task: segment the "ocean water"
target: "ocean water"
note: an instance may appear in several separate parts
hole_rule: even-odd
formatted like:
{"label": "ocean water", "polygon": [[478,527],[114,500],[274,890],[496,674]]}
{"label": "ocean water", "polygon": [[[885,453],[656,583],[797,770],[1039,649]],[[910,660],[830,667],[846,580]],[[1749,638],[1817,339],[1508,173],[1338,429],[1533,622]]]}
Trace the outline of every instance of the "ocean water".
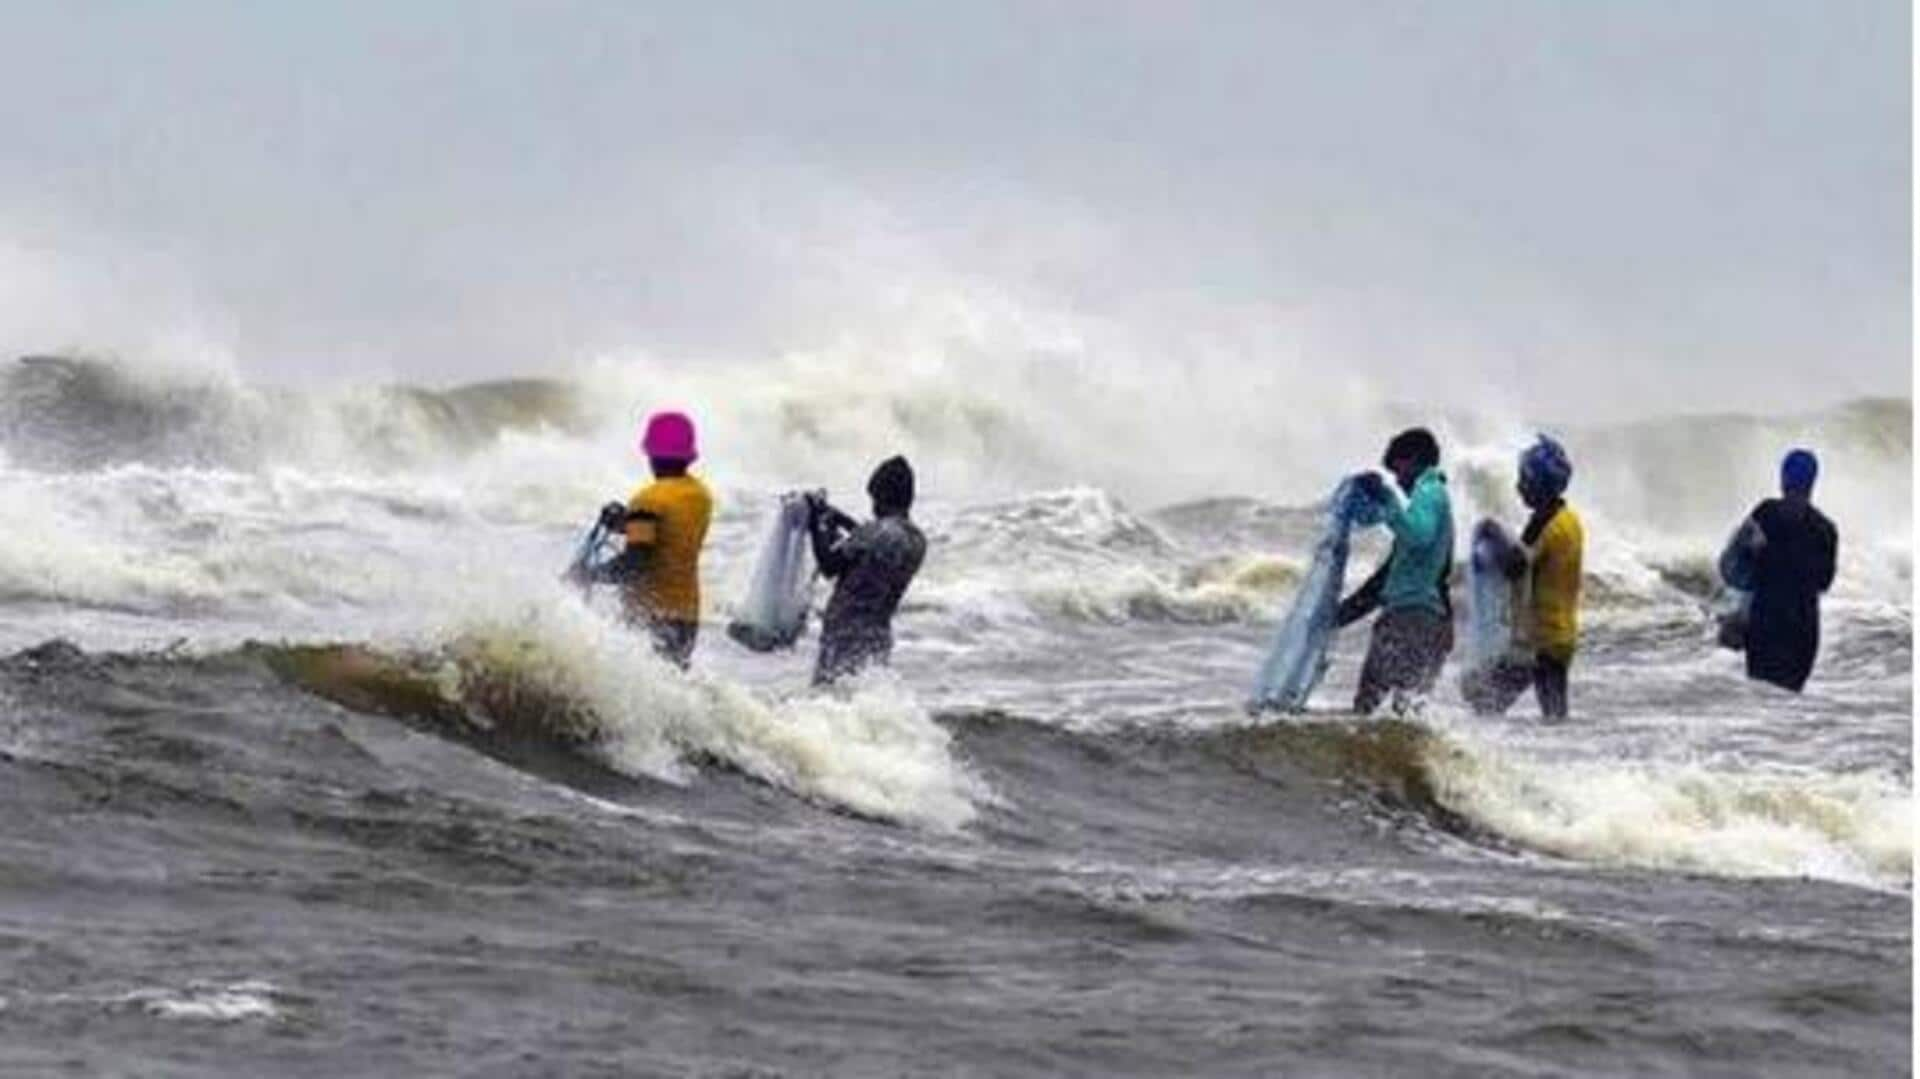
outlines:
{"label": "ocean water", "polygon": [[[1318,492],[1374,455],[1405,411],[1342,397],[1281,408],[1193,372],[1178,392],[1006,360],[866,365],[829,353],[733,372],[613,360],[566,377],[441,390],[365,385],[291,391],[223,374],[50,358],[5,367],[0,407],[0,1071],[23,1074],[874,1075],[1906,1075],[1912,1042],[1911,404],[1866,400],[1795,416],[1666,417],[1556,430],[1577,458],[1573,500],[1588,522],[1588,599],[1570,723],[1470,717],[1447,681],[1417,718],[1344,716],[1364,634],[1344,632],[1311,716],[1250,720],[1241,709],[1266,641],[1311,550]],[[751,655],[721,633],[780,490],[824,484],[851,510],[870,464],[898,450],[918,464],[930,557],[899,618],[895,668],[830,695],[806,688],[811,652]],[[582,524],[641,479],[631,440],[636,415],[667,404],[695,407],[719,508],[705,566],[707,620],[692,673],[667,670],[595,599],[556,581]],[[1819,447],[1827,468],[1818,497],[1843,534],[1819,668],[1802,697],[1747,683],[1704,615],[1716,547],[1795,443]],[[1461,535],[1483,513],[1517,521],[1510,462],[1534,427],[1510,416],[1432,417],[1445,445]],[[1356,544],[1355,573],[1383,552],[1374,535]]]}

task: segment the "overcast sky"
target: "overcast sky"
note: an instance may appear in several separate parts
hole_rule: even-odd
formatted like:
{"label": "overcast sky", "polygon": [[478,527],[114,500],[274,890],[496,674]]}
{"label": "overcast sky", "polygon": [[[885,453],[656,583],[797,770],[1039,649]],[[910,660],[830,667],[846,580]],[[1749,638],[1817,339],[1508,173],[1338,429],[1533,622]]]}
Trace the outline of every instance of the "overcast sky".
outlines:
{"label": "overcast sky", "polygon": [[751,3],[164,3],[7,3],[0,40],[0,347],[142,350],[195,341],[278,377],[400,375],[440,382],[556,369],[590,355],[634,349],[700,364],[909,332],[894,324],[977,303],[1163,344],[1199,335],[1242,342],[1253,365],[1269,340],[1390,389],[1466,401],[1489,384],[1531,408],[1780,407],[1910,385],[1910,14],[1892,0],[1291,2]]}

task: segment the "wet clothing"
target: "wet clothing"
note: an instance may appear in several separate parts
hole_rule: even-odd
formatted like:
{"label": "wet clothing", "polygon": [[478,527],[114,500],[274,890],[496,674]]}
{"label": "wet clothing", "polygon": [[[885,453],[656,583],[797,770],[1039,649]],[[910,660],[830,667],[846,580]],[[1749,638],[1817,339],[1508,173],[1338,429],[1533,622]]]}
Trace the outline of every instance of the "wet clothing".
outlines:
{"label": "wet clothing", "polygon": [[1453,528],[1445,475],[1437,468],[1429,468],[1417,479],[1407,503],[1391,512],[1384,521],[1395,537],[1387,560],[1372,576],[1340,604],[1338,622],[1343,627],[1379,609],[1418,607],[1451,619],[1450,577],[1453,553]]}
{"label": "wet clothing", "polygon": [[1429,467],[1416,480],[1405,505],[1386,519],[1395,540],[1382,593],[1382,605],[1389,610],[1417,606],[1441,615],[1449,614],[1450,602],[1441,588],[1450,570],[1453,554],[1453,530],[1450,502],[1445,475],[1438,467]]}
{"label": "wet clothing", "polygon": [[625,597],[630,615],[650,621],[698,622],[700,614],[699,559],[712,515],[712,497],[704,484],[691,474],[657,479],[636,491],[629,502],[625,533],[628,549],[643,551],[640,567],[627,579]]}
{"label": "wet clothing", "polygon": [[1801,690],[1811,673],[1819,645],[1819,596],[1832,585],[1836,570],[1837,531],[1829,519],[1805,499],[1783,498],[1762,501],[1748,517],[1765,539],[1755,554],[1752,595],[1745,638],[1748,677],[1795,691]]}
{"label": "wet clothing", "polygon": [[1500,662],[1484,669],[1470,672],[1461,679],[1461,690],[1469,705],[1480,715],[1503,715],[1529,686],[1533,687],[1543,718],[1562,719],[1568,715],[1568,665],[1545,652],[1536,654],[1531,662]]}
{"label": "wet clothing", "polygon": [[[1341,628],[1366,617],[1382,607],[1384,588],[1392,561],[1391,553],[1388,560],[1382,563],[1371,576],[1350,595],[1339,602],[1336,623]],[[1452,618],[1451,593],[1451,562],[1441,568],[1435,589],[1439,597],[1448,620]]]}
{"label": "wet clothing", "polygon": [[1423,696],[1437,679],[1453,644],[1450,585],[1453,551],[1453,528],[1445,475],[1436,467],[1429,467],[1416,480],[1406,504],[1389,515],[1385,523],[1395,537],[1387,562],[1366,582],[1339,605],[1338,622],[1343,627],[1378,609],[1383,610],[1373,629],[1354,703],[1355,712],[1369,715],[1391,690],[1397,693],[1396,708],[1404,712],[1408,706],[1407,695]]}
{"label": "wet clothing", "polygon": [[821,574],[837,581],[822,620],[820,649],[814,676],[815,685],[823,685],[859,671],[871,662],[888,662],[893,644],[891,620],[908,586],[922,564],[926,550],[926,538],[904,513],[884,515],[858,527],[845,515],[827,506],[815,514],[812,529],[814,552]]}
{"label": "wet clothing", "polygon": [[1544,718],[1559,719],[1567,717],[1569,672],[1578,640],[1578,610],[1581,592],[1584,532],[1577,514],[1557,498],[1533,513],[1520,538],[1527,557],[1524,565],[1510,567],[1510,577],[1525,574],[1523,637],[1532,658],[1505,659],[1461,677],[1461,690],[1469,705],[1480,715],[1503,715],[1531,685]]}
{"label": "wet clothing", "polygon": [[1562,501],[1556,500],[1533,514],[1520,538],[1530,557],[1527,639],[1541,654],[1551,657],[1563,671],[1571,663],[1578,641],[1578,616],[1583,574],[1584,529],[1578,515]]}
{"label": "wet clothing", "polygon": [[1420,607],[1451,619],[1450,581],[1453,556],[1453,528],[1445,475],[1437,468],[1429,468],[1417,479],[1407,503],[1388,514],[1385,523],[1395,536],[1388,558],[1373,575],[1340,604],[1338,622],[1342,627],[1367,616],[1378,608]]}
{"label": "wet clothing", "polygon": [[620,585],[623,610],[628,621],[647,628],[658,654],[683,669],[688,666],[698,636],[700,608],[698,562],[711,516],[713,502],[705,486],[695,477],[684,475],[660,478],[638,490],[623,509],[616,503],[603,512],[602,524],[619,526],[626,538],[625,549],[598,572],[595,578]]}
{"label": "wet clothing", "polygon": [[1368,716],[1392,691],[1395,711],[1404,714],[1418,708],[1419,699],[1432,689],[1454,644],[1451,617],[1417,606],[1385,609],[1375,622],[1353,705],[1354,712]]}

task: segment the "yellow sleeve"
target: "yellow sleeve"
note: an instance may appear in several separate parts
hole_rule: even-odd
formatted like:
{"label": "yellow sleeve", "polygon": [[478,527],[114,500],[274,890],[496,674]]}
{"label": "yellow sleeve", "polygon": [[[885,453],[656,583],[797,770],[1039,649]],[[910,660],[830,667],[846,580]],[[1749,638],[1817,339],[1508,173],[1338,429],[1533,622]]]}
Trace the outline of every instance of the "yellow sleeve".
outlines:
{"label": "yellow sleeve", "polygon": [[658,505],[654,485],[648,485],[635,492],[628,504],[629,516],[625,532],[626,543],[635,546],[652,546],[658,542]]}

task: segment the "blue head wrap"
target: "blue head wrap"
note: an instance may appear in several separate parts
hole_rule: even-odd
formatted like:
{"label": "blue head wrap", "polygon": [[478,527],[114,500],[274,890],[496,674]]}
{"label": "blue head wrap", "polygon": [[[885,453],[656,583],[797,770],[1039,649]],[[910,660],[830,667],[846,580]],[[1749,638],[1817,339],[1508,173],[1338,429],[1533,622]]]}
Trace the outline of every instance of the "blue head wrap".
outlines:
{"label": "blue head wrap", "polygon": [[1519,483],[1525,490],[1544,499],[1558,498],[1569,486],[1573,470],[1571,463],[1564,449],[1558,442],[1541,433],[1534,444],[1521,453],[1519,460]]}
{"label": "blue head wrap", "polygon": [[1781,488],[1785,493],[1811,492],[1818,474],[1819,467],[1817,459],[1811,451],[1797,447],[1786,455],[1781,466]]}

